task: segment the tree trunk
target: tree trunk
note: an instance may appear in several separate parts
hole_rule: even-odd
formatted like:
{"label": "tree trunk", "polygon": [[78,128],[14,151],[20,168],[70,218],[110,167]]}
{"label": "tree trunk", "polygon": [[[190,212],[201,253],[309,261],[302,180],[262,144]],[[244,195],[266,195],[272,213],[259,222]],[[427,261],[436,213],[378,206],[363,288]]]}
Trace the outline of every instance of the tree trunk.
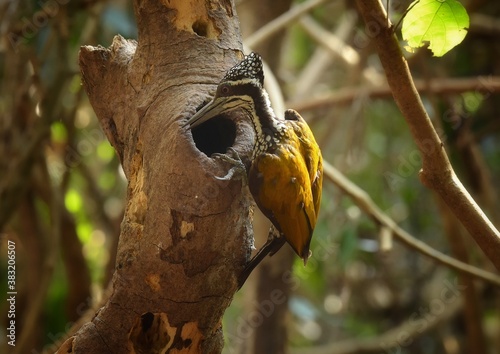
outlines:
{"label": "tree trunk", "polygon": [[[230,343],[237,348],[239,354],[267,353],[278,354],[287,352],[287,327],[288,301],[290,297],[290,283],[284,282],[285,274],[289,274],[296,256],[291,247],[285,245],[279,252],[271,257],[266,257],[254,271],[244,288],[244,303],[242,316],[244,320],[234,329],[230,331]],[[291,4],[291,0],[270,1],[266,0],[255,0],[251,1],[241,2],[237,5],[244,39],[288,10]],[[266,61],[276,75],[281,57],[281,48],[285,33],[284,29],[272,36],[254,48]],[[256,211],[254,221],[255,239],[258,246],[266,242],[271,223],[261,212]]]}
{"label": "tree trunk", "polygon": [[94,318],[63,344],[58,352],[87,353],[220,353],[223,347],[222,316],[237,289],[237,277],[251,253],[250,195],[242,192],[242,180],[220,181],[213,176],[224,176],[230,166],[219,160],[206,157],[214,152],[224,153],[231,144],[247,163],[253,144],[253,135],[250,125],[237,113],[223,117],[193,133],[195,144],[190,130],[181,126],[214,91],[224,72],[242,58],[240,34],[233,3],[226,1],[167,1],[144,0],[134,2],[139,33],[137,42],[117,36],[109,49],[85,46],[81,48],[80,60],[83,82],[91,103],[109,140],[119,155],[128,183],[127,204],[120,235],[112,295]]}

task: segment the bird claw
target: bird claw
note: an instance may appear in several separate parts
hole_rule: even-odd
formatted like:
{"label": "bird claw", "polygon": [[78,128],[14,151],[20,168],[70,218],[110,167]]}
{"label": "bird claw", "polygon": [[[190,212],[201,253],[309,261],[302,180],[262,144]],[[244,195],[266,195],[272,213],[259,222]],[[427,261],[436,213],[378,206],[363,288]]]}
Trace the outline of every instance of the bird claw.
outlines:
{"label": "bird claw", "polygon": [[280,233],[273,225],[270,228],[267,241],[259,250],[255,255],[247,264],[244,269],[240,274],[238,278],[238,290],[242,287],[248,277],[252,272],[257,265],[267,256],[272,256],[283,246],[286,241],[285,237],[282,235]]}
{"label": "bird claw", "polygon": [[214,176],[215,179],[224,181],[231,180],[236,172],[236,178],[242,180],[244,185],[248,185],[246,170],[246,168],[239,155],[237,151],[233,148],[229,146],[228,151],[236,157],[232,157],[227,154],[216,153],[212,154],[212,157],[218,158],[233,165],[225,176],[222,177]]}

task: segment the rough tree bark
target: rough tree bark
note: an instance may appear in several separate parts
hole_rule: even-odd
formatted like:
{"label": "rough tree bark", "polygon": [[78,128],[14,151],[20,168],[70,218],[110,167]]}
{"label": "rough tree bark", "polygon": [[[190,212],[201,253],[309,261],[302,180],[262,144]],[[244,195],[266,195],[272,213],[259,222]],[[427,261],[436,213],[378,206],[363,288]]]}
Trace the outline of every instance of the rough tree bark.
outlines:
{"label": "rough tree bark", "polygon": [[127,204],[120,235],[112,295],[95,317],[62,345],[58,352],[87,353],[220,353],[223,346],[221,318],[237,289],[237,278],[250,254],[252,242],[250,221],[251,203],[249,195],[243,192],[241,180],[221,181],[213,177],[226,175],[229,165],[209,157],[212,152],[225,152],[231,144],[244,160],[250,155],[254,136],[245,118],[236,114],[216,120],[212,125],[192,133],[181,124],[195,112],[195,108],[209,98],[226,70],[242,58],[240,34],[233,2],[228,0],[198,1],[181,1],[135,0],[134,4],[139,33],[137,42],[116,36],[110,48],[83,46],[79,54],[83,83],[100,123],[119,156],[128,181]]}

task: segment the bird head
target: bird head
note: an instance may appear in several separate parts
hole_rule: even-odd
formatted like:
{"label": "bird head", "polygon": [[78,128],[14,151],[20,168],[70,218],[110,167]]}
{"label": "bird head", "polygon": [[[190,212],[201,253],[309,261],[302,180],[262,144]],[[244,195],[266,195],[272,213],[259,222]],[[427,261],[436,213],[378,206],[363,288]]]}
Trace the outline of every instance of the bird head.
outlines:
{"label": "bird head", "polygon": [[229,70],[221,81],[221,84],[228,83],[233,85],[242,84],[246,84],[250,83],[257,87],[262,88],[264,83],[263,63],[261,57],[257,53],[253,52],[248,55],[239,63]]}
{"label": "bird head", "polygon": [[253,52],[248,55],[239,63],[230,69],[225,75],[218,86],[213,100],[203,107],[183,125],[193,128],[214,117],[238,109],[242,109],[248,112],[254,120],[254,125],[258,115],[256,112],[257,105],[263,106],[264,110],[272,112],[267,94],[263,88],[264,76],[262,58],[257,54]]}

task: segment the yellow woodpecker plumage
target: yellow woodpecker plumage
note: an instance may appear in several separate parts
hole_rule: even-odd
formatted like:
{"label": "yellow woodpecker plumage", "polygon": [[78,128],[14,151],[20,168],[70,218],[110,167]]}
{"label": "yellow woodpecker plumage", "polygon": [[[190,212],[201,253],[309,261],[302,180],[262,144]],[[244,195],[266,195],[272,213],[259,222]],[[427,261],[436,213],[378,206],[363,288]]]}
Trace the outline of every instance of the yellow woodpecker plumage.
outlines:
{"label": "yellow woodpecker plumage", "polygon": [[257,155],[252,163],[249,174],[249,184],[250,190],[258,206],[284,236],[297,254],[306,261],[309,255],[309,247],[313,231],[317,221],[321,197],[322,175],[322,158],[313,135],[307,124],[299,114],[291,109],[285,112],[285,125],[284,134],[275,147]]}
{"label": "yellow woodpecker plumage", "polygon": [[244,109],[251,117],[256,136],[256,140],[250,168],[248,172],[248,181],[250,190],[257,205],[279,232],[280,237],[268,240],[266,244],[250,262],[240,284],[240,287],[251,271],[265,255],[274,253],[282,246],[284,238],[301,258],[306,262],[309,256],[309,250],[312,234],[317,222],[321,198],[323,171],[321,152],[309,127],[303,118],[295,110],[286,110],[284,119],[278,119],[271,107],[267,93],[263,87],[264,76],[261,57],[255,53],[251,53],[241,62],[228,71],[218,86],[214,99],[200,110],[185,124],[194,127],[222,113],[237,109]]}

